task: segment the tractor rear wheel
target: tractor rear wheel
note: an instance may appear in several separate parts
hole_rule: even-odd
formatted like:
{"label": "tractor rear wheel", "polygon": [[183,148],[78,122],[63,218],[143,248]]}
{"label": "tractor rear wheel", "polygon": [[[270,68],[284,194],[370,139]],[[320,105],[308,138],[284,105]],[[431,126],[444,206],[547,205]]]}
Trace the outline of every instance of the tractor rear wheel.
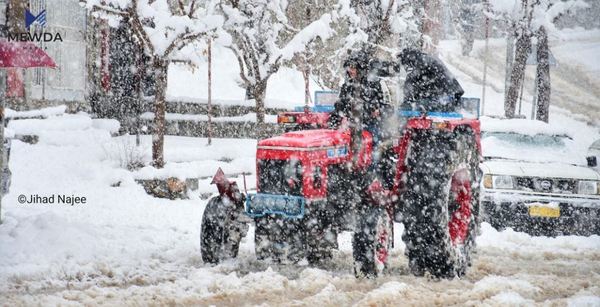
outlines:
{"label": "tractor rear wheel", "polygon": [[238,216],[239,214],[234,203],[224,199],[220,196],[215,196],[209,200],[203,214],[201,229],[201,252],[202,258],[205,263],[217,264],[224,260],[237,257],[241,238],[247,233],[248,225],[240,221]]}
{"label": "tractor rear wheel", "polygon": [[430,131],[415,132],[412,138],[407,158],[407,172],[406,191],[403,197],[405,206],[403,211],[405,230],[402,238],[406,245],[406,253],[409,259],[409,267],[412,273],[419,276],[426,272],[438,278],[451,278],[464,275],[471,261],[471,255],[475,246],[475,238],[479,229],[479,186],[480,174],[478,165],[479,159],[473,135],[467,131],[454,133]]}
{"label": "tractor rear wheel", "polygon": [[364,277],[373,278],[379,276],[387,265],[388,258],[392,247],[393,229],[393,222],[388,212],[385,208],[377,207],[370,208],[360,216],[353,238],[352,245],[353,243],[354,269],[356,277]]}

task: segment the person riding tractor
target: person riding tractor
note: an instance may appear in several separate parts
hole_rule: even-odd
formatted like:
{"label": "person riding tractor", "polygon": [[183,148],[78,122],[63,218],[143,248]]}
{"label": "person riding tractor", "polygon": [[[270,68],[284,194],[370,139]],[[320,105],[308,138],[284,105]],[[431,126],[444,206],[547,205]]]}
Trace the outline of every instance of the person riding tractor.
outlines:
{"label": "person riding tractor", "polygon": [[[392,107],[384,98],[384,93],[380,81],[369,78],[369,69],[370,57],[366,52],[361,50],[352,53],[344,63],[343,66],[346,72],[346,79],[340,90],[339,99],[334,105],[334,109],[330,115],[328,124],[331,129],[338,129],[341,125],[344,117],[346,118],[350,127],[354,127],[368,131],[372,134],[374,143],[378,144],[382,136],[382,125],[384,117],[392,112]],[[360,122],[359,126],[356,125]]]}
{"label": "person riding tractor", "polygon": [[380,157],[383,150],[383,139],[387,137],[383,126],[385,121],[393,112],[393,108],[387,99],[380,78],[369,71],[372,65],[377,60],[372,60],[369,54],[363,50],[359,50],[350,54],[343,65],[346,72],[346,79],[341,88],[338,101],[334,105],[334,109],[330,114],[328,125],[330,129],[340,129],[345,124],[353,131],[352,146],[357,151],[362,145],[362,130],[371,133],[373,150],[371,165],[366,174],[357,174],[359,178],[364,176],[378,178],[383,181],[380,169]]}
{"label": "person riding tractor", "polygon": [[457,80],[440,60],[416,49],[407,48],[400,52],[397,56],[403,66],[408,73],[404,85],[404,99],[400,109],[404,110],[408,110],[432,112],[455,112],[460,103],[464,91]]}

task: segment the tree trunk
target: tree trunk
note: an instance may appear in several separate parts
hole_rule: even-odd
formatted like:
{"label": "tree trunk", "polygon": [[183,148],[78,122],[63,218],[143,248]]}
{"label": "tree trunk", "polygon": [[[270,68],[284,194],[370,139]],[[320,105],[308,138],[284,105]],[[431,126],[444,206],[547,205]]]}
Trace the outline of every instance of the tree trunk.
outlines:
{"label": "tree trunk", "polygon": [[506,61],[505,72],[505,88],[504,93],[506,98],[508,95],[508,91],[510,87],[510,78],[512,70],[514,59],[514,38],[512,34],[509,34],[507,37]]}
{"label": "tree trunk", "polygon": [[549,118],[549,112],[551,88],[549,57],[548,36],[544,27],[540,27],[537,34],[538,38],[537,51],[537,59],[538,63],[536,71],[536,81],[538,90],[537,93],[538,97],[537,98],[536,119],[541,121],[548,122]]}
{"label": "tree trunk", "polygon": [[308,107],[311,98],[310,97],[310,69],[308,65],[308,63],[307,62],[303,70],[302,71],[304,81],[305,93],[305,107]]}
{"label": "tree trunk", "polygon": [[469,56],[473,48],[474,40],[474,31],[475,15],[473,7],[473,4],[471,0],[461,0],[460,3],[459,23],[459,27],[461,42],[461,48],[463,56]]}
{"label": "tree trunk", "polygon": [[254,87],[252,91],[255,99],[256,107],[257,124],[263,124],[265,121],[265,100],[267,84],[267,80],[262,80],[255,84],[254,83]]}
{"label": "tree trunk", "polygon": [[167,71],[168,73],[168,61],[163,59],[155,58],[153,62],[156,86],[155,93],[155,102],[154,100],[155,107],[154,130],[152,141],[152,163],[154,167],[159,168],[164,167],[164,138],[166,127],[165,117],[166,105]]}
{"label": "tree trunk", "polygon": [[516,43],[516,51],[515,60],[511,72],[509,88],[506,95],[504,109],[505,107],[505,116],[512,119],[515,115],[516,105],[519,95],[519,90],[523,82],[525,71],[527,58],[531,48],[531,43],[530,36],[524,29],[518,36]]}
{"label": "tree trunk", "polygon": [[440,0],[425,0],[424,3],[424,10],[425,16],[423,22],[423,35],[429,36],[431,40],[430,43],[423,46],[425,51],[432,54],[437,54],[437,49],[439,41],[441,29],[440,22],[440,17],[441,5]]}

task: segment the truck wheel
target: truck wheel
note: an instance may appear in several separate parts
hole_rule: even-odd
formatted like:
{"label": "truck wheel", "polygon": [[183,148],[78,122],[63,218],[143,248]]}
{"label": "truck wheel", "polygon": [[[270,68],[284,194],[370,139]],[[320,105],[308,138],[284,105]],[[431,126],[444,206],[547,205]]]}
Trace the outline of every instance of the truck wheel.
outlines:
{"label": "truck wheel", "polygon": [[374,278],[381,274],[386,266],[392,244],[393,232],[393,222],[389,214],[385,208],[373,207],[359,217],[358,225],[354,234],[352,244],[353,242],[354,270],[356,277],[361,277]]}
{"label": "truck wheel", "polygon": [[217,264],[223,260],[237,257],[240,242],[242,237],[246,234],[248,226],[244,223],[238,221],[236,209],[234,204],[228,201],[224,201],[219,195],[210,199],[204,211],[202,220],[201,231],[201,252],[202,258],[205,263]]}
{"label": "truck wheel", "polygon": [[407,159],[407,172],[406,191],[404,195],[404,218],[405,230],[403,236],[411,272],[416,275],[422,275],[427,272],[436,277],[451,278],[464,275],[471,261],[471,254],[475,246],[475,238],[479,229],[479,180],[481,176],[478,165],[479,158],[472,135],[467,133],[450,135],[428,131],[415,133],[411,141]]}

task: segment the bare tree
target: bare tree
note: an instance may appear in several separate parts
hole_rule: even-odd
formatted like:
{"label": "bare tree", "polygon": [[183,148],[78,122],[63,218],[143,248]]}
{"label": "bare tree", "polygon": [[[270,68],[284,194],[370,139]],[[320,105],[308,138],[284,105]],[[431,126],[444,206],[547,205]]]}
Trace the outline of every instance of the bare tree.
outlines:
{"label": "bare tree", "polygon": [[[531,50],[531,40],[534,35],[544,40],[547,46],[547,31],[554,28],[554,24],[561,15],[573,13],[576,9],[587,7],[586,3],[580,0],[522,0],[520,10],[515,8],[499,13],[508,21],[510,28],[509,35],[514,35],[516,39],[514,62],[511,68],[509,81],[507,87],[504,106],[505,110],[505,116],[511,118],[515,116],[516,105],[523,82],[525,71],[527,58]],[[548,112],[550,92],[550,85],[549,68],[544,66],[548,63],[543,63],[542,67],[538,67],[538,78],[535,82],[543,82],[544,90],[541,103],[548,103],[548,106],[544,105],[542,112]],[[538,56],[546,56],[540,52],[549,52],[546,45],[546,51],[538,49]],[[547,114],[540,118],[548,118]],[[502,5],[499,7],[511,7]],[[539,31],[543,28],[542,32]]]}
{"label": "bare tree", "polygon": [[516,105],[519,95],[519,91],[524,80],[526,61],[531,48],[531,33],[530,28],[533,10],[529,8],[528,0],[523,0],[521,8],[521,17],[517,23],[515,31],[516,40],[515,45],[515,56],[511,71],[509,87],[506,94],[504,106],[505,112],[505,116],[509,118],[514,118],[516,111]]}

